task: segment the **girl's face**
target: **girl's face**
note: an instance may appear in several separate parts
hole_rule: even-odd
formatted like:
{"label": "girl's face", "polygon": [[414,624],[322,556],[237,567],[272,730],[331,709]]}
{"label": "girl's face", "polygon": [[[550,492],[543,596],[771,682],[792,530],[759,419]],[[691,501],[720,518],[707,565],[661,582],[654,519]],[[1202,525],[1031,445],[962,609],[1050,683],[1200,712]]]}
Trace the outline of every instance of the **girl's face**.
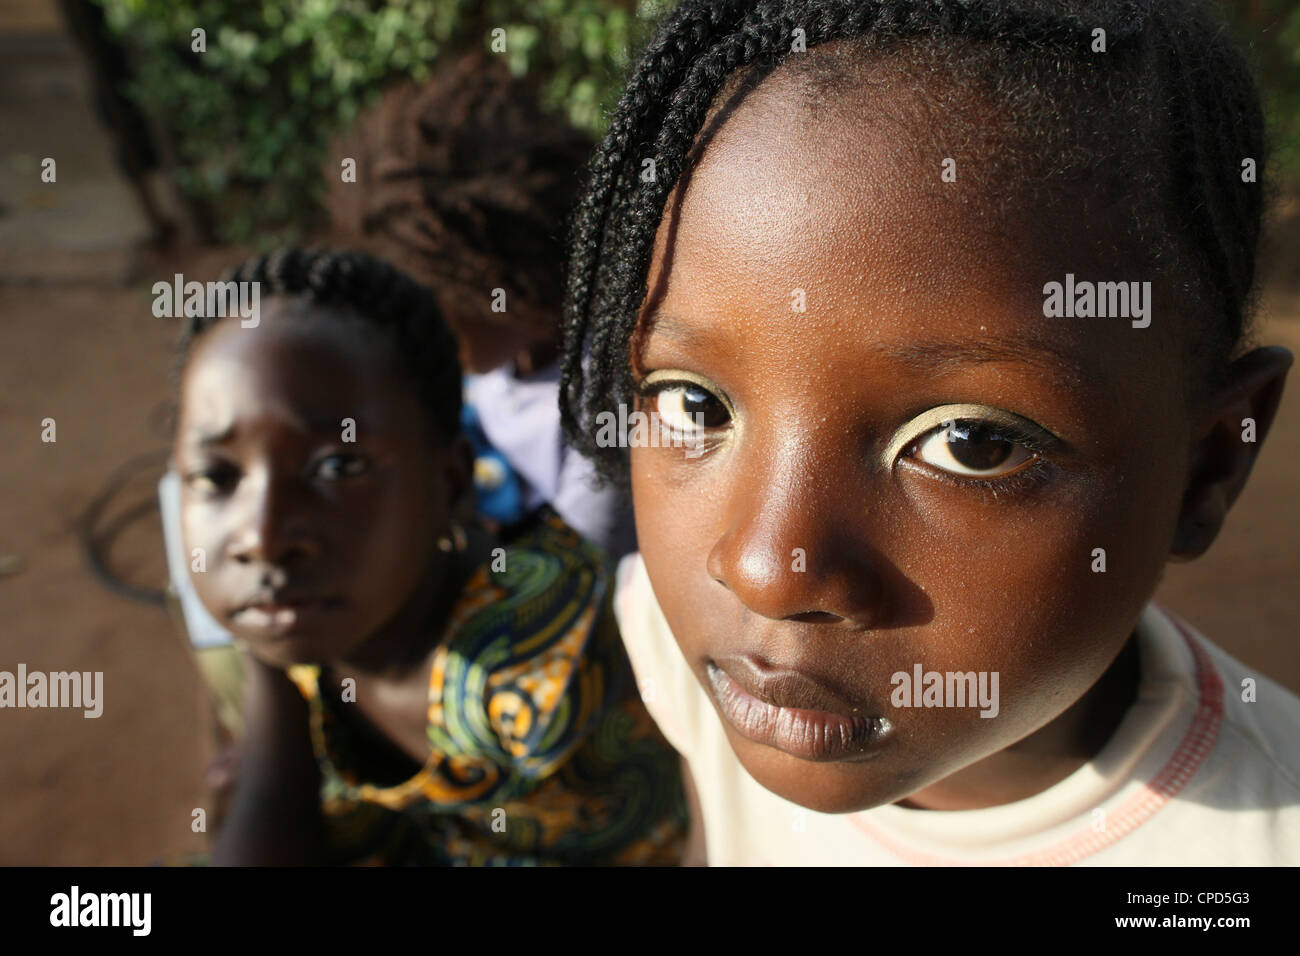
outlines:
{"label": "girl's face", "polygon": [[[881,102],[907,107],[906,94],[878,89],[812,114],[772,76],[728,117],[669,201],[656,240],[635,365],[642,409],[693,429],[683,413],[703,413],[705,449],[633,447],[631,469],[639,542],[654,591],[690,667],[709,697],[743,766],[770,791],[815,810],[846,813],[929,792],[930,804],[963,805],[963,794],[931,786],[1042,729],[1086,695],[1121,650],[1168,557],[1186,474],[1188,437],[1173,316],[1156,305],[1151,328],[1135,329],[1127,319],[1048,319],[1043,316],[1043,285],[1066,277],[1138,281],[1122,265],[1046,253],[1069,223],[1036,221],[1034,209],[994,211],[973,193],[958,156],[956,182],[943,182],[942,129],[889,126]],[[922,674],[970,673],[997,701],[922,707]],[[902,706],[905,677],[913,706]]]}
{"label": "girl's face", "polygon": [[346,311],[314,316],[324,308],[277,296],[265,302],[259,325],[246,329],[234,318],[217,323],[196,342],[183,377],[174,461],[183,481],[182,524],[187,554],[200,547],[207,568],[190,574],[203,603],[222,625],[249,642],[250,651],[272,664],[337,661],[360,649],[368,639],[408,618],[415,624],[440,570],[435,540],[446,530],[455,481],[452,450],[432,441],[427,415],[406,376],[393,365],[392,346],[367,323]]}

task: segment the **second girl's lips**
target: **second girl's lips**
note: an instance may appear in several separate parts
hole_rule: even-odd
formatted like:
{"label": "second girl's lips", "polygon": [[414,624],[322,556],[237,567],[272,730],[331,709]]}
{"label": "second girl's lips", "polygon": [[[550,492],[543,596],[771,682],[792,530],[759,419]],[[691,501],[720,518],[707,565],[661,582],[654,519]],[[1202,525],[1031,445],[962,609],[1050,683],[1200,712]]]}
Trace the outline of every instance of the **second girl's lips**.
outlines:
{"label": "second girl's lips", "polygon": [[798,671],[774,670],[746,655],[708,662],[707,671],[710,685],[723,716],[743,736],[805,760],[826,761],[869,758],[885,742],[893,727],[887,719],[868,714],[827,685]]}
{"label": "second girl's lips", "polygon": [[282,592],[278,593],[261,593],[246,601],[232,615],[232,621],[245,629],[271,635],[285,635],[317,621],[319,616],[337,608],[341,603],[338,599],[300,593]]}

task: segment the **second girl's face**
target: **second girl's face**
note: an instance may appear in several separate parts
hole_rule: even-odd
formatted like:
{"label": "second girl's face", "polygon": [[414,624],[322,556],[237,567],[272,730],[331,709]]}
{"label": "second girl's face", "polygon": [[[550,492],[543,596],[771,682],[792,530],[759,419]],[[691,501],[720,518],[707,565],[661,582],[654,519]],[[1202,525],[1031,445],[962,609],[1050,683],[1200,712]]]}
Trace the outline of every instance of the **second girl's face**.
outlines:
{"label": "second girl's face", "polygon": [[265,302],[258,326],[247,329],[233,319],[222,320],[196,340],[182,380],[174,462],[182,478],[182,527],[187,553],[203,548],[205,566],[190,575],[207,609],[264,660],[275,665],[334,662],[356,652],[383,629],[414,614],[435,585],[440,557],[433,543],[448,525],[450,504],[456,490],[453,452],[434,436],[417,390],[393,359],[391,343],[353,313],[276,296]]}
{"label": "second girl's face", "polygon": [[[1097,280],[1141,280],[1105,264],[1046,251],[1069,225],[1038,221],[1034,209],[988,209],[958,159],[956,182],[943,182],[941,132],[891,124],[909,94],[880,89],[813,114],[778,81],[779,73],[741,102],[670,197],[655,243],[635,369],[643,410],[657,410],[666,426],[694,427],[682,413],[702,413],[704,451],[641,446],[630,453],[640,549],[662,611],[744,766],[763,785],[787,799],[829,813],[896,802],[1015,743],[1059,716],[1098,680],[1126,641],[1170,551],[1185,475],[1188,425],[1173,324],[1157,300],[1151,328],[1135,329],[1127,319],[1044,319],[1042,286],[1067,272]],[[923,706],[920,673],[973,673],[998,699],[992,706]]]}

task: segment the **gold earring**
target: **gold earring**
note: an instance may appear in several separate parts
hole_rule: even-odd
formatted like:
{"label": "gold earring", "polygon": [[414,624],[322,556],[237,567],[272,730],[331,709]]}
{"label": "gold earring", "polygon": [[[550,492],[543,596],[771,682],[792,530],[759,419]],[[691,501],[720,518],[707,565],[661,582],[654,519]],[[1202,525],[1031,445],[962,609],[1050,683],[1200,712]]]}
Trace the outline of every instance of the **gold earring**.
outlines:
{"label": "gold earring", "polygon": [[461,525],[453,519],[450,523],[450,536],[444,535],[437,540],[438,549],[447,553],[454,551],[458,553],[463,553],[468,545],[467,535]]}

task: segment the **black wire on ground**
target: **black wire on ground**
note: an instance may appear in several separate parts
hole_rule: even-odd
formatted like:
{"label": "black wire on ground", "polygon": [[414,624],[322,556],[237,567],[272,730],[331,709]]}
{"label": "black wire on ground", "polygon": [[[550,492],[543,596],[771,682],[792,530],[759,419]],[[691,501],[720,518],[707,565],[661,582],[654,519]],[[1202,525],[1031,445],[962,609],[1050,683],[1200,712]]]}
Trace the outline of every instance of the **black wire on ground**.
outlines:
{"label": "black wire on ground", "polygon": [[156,606],[165,606],[165,591],[160,588],[149,588],[129,583],[114,573],[108,559],[112,544],[125,529],[142,517],[156,512],[159,506],[156,495],[137,503],[116,515],[101,527],[100,523],[109,503],[135,476],[147,469],[157,469],[161,465],[165,466],[169,453],[168,449],[159,449],[133,457],[115,469],[89,504],[78,523],[78,536],[91,569],[96,577],[108,590],[125,598]]}

